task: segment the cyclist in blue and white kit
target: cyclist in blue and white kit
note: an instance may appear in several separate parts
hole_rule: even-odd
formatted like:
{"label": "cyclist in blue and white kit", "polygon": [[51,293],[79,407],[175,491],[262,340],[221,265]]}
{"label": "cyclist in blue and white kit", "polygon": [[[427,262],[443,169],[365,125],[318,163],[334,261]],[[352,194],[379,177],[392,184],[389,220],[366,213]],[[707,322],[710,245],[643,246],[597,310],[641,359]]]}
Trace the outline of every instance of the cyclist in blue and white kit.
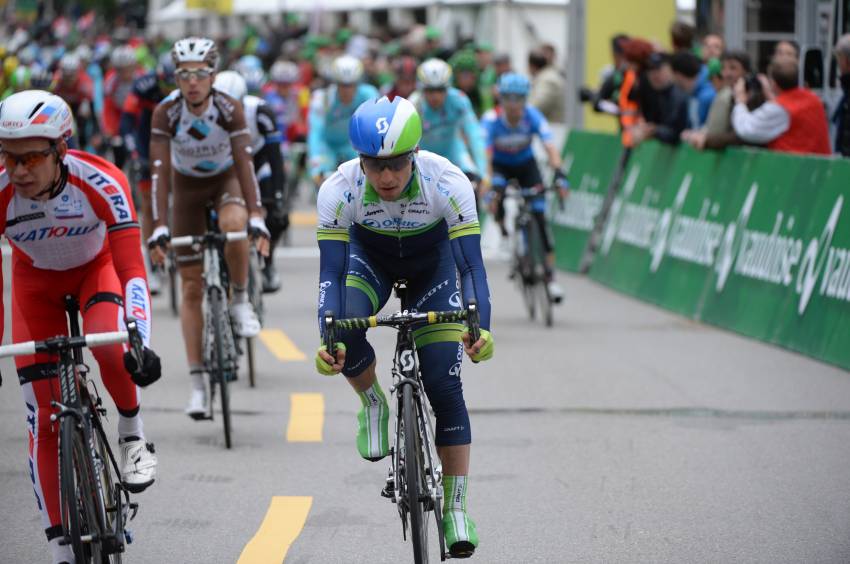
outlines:
{"label": "cyclist in blue and white kit", "polygon": [[359,59],[344,54],[333,62],[331,70],[333,84],[324,89],[316,90],[311,100],[308,120],[309,128],[307,143],[309,171],[317,186],[321,185],[323,179],[333,172],[339,164],[358,156],[349,143],[348,132],[349,120],[356,109],[366,100],[378,97],[378,92],[373,85],[360,83],[363,73],[363,65]]}
{"label": "cyclist in blue and white kit", "polygon": [[[479,543],[476,529],[465,508],[471,437],[469,418],[462,391],[460,367],[464,350],[475,361],[491,359],[494,345],[490,329],[490,296],[480,248],[480,232],[472,187],[460,169],[441,156],[418,149],[422,123],[413,105],[403,97],[383,98],[362,103],[351,119],[349,138],[359,157],[344,163],[321,187],[318,196],[318,235],[320,254],[319,316],[329,309],[341,317],[366,316],[377,313],[388,300],[394,281],[406,279],[411,307],[420,311],[458,309],[474,297],[480,306],[481,338],[473,344],[462,324],[439,324],[417,328],[414,333],[425,390],[436,419],[435,441],[444,472],[445,502],[443,524],[447,545],[453,557],[470,557]],[[342,371],[361,399],[362,408],[358,414],[357,448],[362,457],[375,462],[388,454],[388,402],[376,378],[375,353],[362,330],[342,333],[335,360],[321,346],[316,357],[317,371],[328,376]]]}
{"label": "cyclist in blue and white kit", "polygon": [[449,86],[452,74],[451,67],[444,60],[433,58],[425,61],[418,67],[417,75],[423,90],[414,93],[411,100],[422,118],[423,132],[420,148],[444,156],[460,168],[473,181],[480,180],[485,189],[490,185],[484,132],[479,123],[469,98],[462,91]]}
{"label": "cyclist in blue and white kit", "polygon": [[481,121],[487,136],[487,147],[491,159],[494,194],[498,197],[496,219],[505,234],[502,196],[508,181],[514,178],[521,188],[540,188],[540,194],[531,202],[532,214],[540,231],[546,254],[546,274],[549,293],[556,304],[563,299],[563,291],[554,278],[554,245],[545,220],[545,196],[543,192],[543,181],[532,150],[532,142],[535,135],[539,137],[546,152],[549,166],[553,168],[559,184],[566,187],[566,179],[561,171],[562,161],[553,142],[553,136],[547,121],[540,111],[526,103],[530,85],[527,77],[514,73],[506,73],[500,79],[498,85],[500,106],[483,114]]}

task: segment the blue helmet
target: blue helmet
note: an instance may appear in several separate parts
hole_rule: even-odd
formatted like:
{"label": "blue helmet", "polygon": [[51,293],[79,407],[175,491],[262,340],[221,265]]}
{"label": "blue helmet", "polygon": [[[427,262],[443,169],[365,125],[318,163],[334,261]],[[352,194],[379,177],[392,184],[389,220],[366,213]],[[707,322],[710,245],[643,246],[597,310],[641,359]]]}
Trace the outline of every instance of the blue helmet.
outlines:
{"label": "blue helmet", "polygon": [[517,73],[505,73],[500,78],[498,84],[498,90],[500,94],[527,96],[530,89],[530,84],[528,79],[524,76]]}
{"label": "blue helmet", "polygon": [[349,135],[352,146],[361,155],[373,157],[390,157],[413,151],[419,144],[422,133],[421,119],[412,103],[397,95],[391,102],[387,97],[368,100],[360,105],[351,117],[349,124]]}

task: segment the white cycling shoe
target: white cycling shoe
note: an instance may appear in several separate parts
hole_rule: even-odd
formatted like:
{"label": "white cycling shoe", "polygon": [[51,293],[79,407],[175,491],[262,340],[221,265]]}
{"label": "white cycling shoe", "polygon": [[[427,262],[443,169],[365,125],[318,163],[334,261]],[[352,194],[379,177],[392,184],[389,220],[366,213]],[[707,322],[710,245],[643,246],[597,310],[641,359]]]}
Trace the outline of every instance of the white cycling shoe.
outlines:
{"label": "white cycling shoe", "polygon": [[193,387],[185,413],[195,420],[199,420],[207,418],[208,413],[207,394],[205,389],[194,389]]}
{"label": "white cycling shoe", "polygon": [[231,305],[231,313],[234,324],[234,330],[238,336],[246,338],[254,337],[259,334],[262,327],[251,303],[248,301]]}
{"label": "white cycling shoe", "polygon": [[121,478],[122,483],[130,492],[135,493],[143,491],[155,481],[157,461],[152,443],[146,443],[144,439],[133,437],[119,441]]}
{"label": "white cycling shoe", "polygon": [[563,299],[564,293],[561,287],[558,283],[554,281],[549,281],[547,285],[548,292],[551,298],[554,303],[560,303]]}

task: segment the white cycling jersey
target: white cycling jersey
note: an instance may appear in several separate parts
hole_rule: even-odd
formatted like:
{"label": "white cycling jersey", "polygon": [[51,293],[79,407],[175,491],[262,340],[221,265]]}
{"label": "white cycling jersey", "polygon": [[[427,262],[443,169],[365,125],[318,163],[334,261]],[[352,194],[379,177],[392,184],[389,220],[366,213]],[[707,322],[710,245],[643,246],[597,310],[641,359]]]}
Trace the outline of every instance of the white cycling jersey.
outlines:
{"label": "white cycling jersey", "polygon": [[184,175],[195,177],[210,177],[222,173],[233,165],[231,138],[250,133],[246,126],[244,116],[238,101],[217,90],[213,90],[211,94],[212,99],[203,113],[198,116],[189,111],[179,89],[174,91],[159,104],[164,110],[155,111],[152,121],[152,133],[168,136],[171,140],[171,164],[174,169]]}
{"label": "white cycling jersey", "polygon": [[354,159],[339,166],[336,172],[323,183],[318,194],[318,239],[348,240],[348,228],[355,224],[379,234],[393,236],[385,238],[389,246],[395,238],[422,236],[445,221],[447,225],[449,239],[480,232],[473,188],[465,175],[446,158],[426,151],[419,151],[416,156],[414,178],[402,197],[392,203],[381,200],[361,169],[359,159]]}

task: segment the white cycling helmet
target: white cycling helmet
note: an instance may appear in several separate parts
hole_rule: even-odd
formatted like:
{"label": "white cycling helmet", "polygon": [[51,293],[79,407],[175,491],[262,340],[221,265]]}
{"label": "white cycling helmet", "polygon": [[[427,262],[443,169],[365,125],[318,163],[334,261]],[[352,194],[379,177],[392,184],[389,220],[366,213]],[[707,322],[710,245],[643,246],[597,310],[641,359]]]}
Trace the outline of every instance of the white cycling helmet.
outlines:
{"label": "white cycling helmet", "polygon": [[240,101],[247,93],[247,85],[245,79],[236,71],[229,70],[223,71],[217,74],[213,85],[214,88]]}
{"label": "white cycling helmet", "polygon": [[214,69],[217,67],[219,56],[218,50],[214,40],[207,38],[193,37],[189,37],[177,41],[174,45],[171,52],[172,58],[176,67],[182,63],[193,62],[202,62]]}
{"label": "white cycling helmet", "polygon": [[269,72],[271,81],[276,83],[293,84],[299,82],[300,78],[300,72],[297,65],[295,63],[288,61],[277,61],[272,66]]}
{"label": "white cycling helmet", "polygon": [[360,81],[363,74],[363,63],[358,59],[348,55],[343,55],[334,60],[331,71],[331,75],[334,82],[341,84],[355,84]]}
{"label": "white cycling helmet", "polygon": [[137,63],[136,51],[131,47],[127,45],[123,45],[113,50],[110,57],[110,62],[113,67],[118,68],[122,68],[136,65]]}
{"label": "white cycling helmet", "polygon": [[74,52],[79,58],[83,62],[87,63],[91,61],[93,57],[93,51],[89,46],[85,44],[80,44]]}
{"label": "white cycling helmet", "polygon": [[73,120],[70,108],[62,98],[42,90],[28,90],[13,94],[0,103],[0,139],[17,139],[37,137],[52,139],[67,138],[72,134]]}
{"label": "white cycling helmet", "polygon": [[441,59],[432,58],[425,61],[418,67],[417,76],[419,80],[425,88],[447,88],[450,82],[452,74],[452,70],[449,64]]}
{"label": "white cycling helmet", "polygon": [[60,58],[59,66],[60,70],[64,73],[74,73],[78,72],[81,67],[81,62],[79,56],[74,53],[67,53]]}

